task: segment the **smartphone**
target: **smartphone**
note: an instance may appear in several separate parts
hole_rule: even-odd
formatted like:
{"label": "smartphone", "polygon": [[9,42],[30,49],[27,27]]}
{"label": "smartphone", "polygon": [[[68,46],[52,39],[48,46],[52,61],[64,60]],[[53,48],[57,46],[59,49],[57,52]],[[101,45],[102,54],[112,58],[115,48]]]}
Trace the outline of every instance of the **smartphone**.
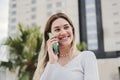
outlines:
{"label": "smartphone", "polygon": [[[54,43],[53,46],[53,50],[58,56],[59,54],[59,43],[57,42],[58,43]],[[53,34],[52,33],[48,33],[49,38],[52,38]]]}

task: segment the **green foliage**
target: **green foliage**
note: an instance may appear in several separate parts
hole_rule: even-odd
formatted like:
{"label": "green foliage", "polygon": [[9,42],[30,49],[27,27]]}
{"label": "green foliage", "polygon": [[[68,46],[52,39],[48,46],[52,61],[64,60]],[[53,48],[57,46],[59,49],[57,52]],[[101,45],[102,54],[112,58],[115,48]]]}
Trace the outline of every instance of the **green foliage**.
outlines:
{"label": "green foliage", "polygon": [[86,49],[86,43],[84,42],[80,42],[82,43],[78,43],[76,46],[79,51],[87,50]]}
{"label": "green foliage", "polygon": [[20,80],[32,80],[33,75],[36,68],[38,56],[39,52],[41,48],[42,40],[42,34],[40,32],[40,28],[41,27],[35,26],[32,28],[31,29],[28,25],[27,28],[25,25],[23,29],[23,27],[20,23],[18,26],[19,31],[19,35],[14,38],[10,37],[6,40],[5,45],[7,45],[9,48],[9,61],[7,62],[2,62],[1,61],[0,66],[4,66],[8,68],[10,69],[8,70],[15,71],[18,67],[19,69],[18,75],[19,79]]}

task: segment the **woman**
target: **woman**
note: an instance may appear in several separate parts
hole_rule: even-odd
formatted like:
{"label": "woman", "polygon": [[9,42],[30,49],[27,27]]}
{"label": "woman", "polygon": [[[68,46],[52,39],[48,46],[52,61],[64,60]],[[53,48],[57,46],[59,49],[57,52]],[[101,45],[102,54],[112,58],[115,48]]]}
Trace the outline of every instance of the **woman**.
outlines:
{"label": "woman", "polygon": [[[38,61],[38,65],[34,76],[34,80],[99,80],[98,75],[97,63],[96,58],[93,52],[87,51],[85,51],[81,52],[76,49],[75,38],[75,34],[74,27],[70,19],[63,13],[59,13],[52,15],[49,19],[46,25],[44,33],[44,37],[43,48],[40,54]],[[59,55],[56,54],[53,49],[53,44],[56,44],[54,43],[59,43]],[[50,33],[54,34],[52,38],[49,38],[48,33]]]}

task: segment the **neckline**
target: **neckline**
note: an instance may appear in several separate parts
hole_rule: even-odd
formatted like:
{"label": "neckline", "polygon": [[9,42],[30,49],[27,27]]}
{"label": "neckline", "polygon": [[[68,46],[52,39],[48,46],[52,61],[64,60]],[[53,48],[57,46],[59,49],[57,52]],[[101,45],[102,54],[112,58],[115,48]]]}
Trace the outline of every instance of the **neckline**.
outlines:
{"label": "neckline", "polygon": [[63,65],[61,65],[58,61],[57,63],[60,67],[64,68],[68,65],[74,61],[80,56],[81,56],[82,52],[79,52],[77,56],[76,56],[67,63]]}

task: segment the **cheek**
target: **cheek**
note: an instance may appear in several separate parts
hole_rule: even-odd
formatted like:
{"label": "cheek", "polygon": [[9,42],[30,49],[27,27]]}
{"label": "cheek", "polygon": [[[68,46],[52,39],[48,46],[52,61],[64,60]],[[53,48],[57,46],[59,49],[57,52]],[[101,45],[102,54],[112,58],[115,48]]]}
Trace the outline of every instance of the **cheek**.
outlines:
{"label": "cheek", "polygon": [[73,31],[71,29],[69,32],[71,35],[72,37],[73,35]]}
{"label": "cheek", "polygon": [[52,32],[54,36],[58,36],[60,34],[57,32],[53,32],[55,31]]}

